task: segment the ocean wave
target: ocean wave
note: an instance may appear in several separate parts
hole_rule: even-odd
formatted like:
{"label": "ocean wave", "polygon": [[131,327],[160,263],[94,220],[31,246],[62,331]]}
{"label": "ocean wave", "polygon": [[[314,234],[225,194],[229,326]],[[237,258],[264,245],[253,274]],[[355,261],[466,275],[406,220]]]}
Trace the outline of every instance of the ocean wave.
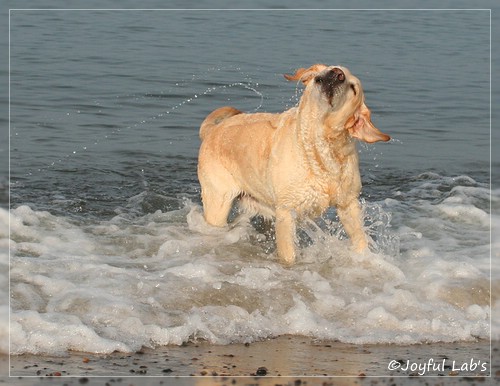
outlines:
{"label": "ocean wave", "polygon": [[[490,241],[490,220],[496,232],[500,225],[500,213],[488,214],[488,190],[470,178],[456,178],[429,175],[416,178],[410,188],[378,202],[363,202],[366,229],[373,239],[372,251],[362,255],[353,253],[333,210],[317,221],[303,224],[301,250],[297,265],[286,269],[278,263],[274,251],[272,234],[244,221],[235,221],[224,229],[213,228],[204,222],[201,205],[187,200],[177,209],[147,213],[140,210],[145,195],[131,197],[129,209],[108,220],[89,221],[56,215],[21,205],[8,212],[0,208],[1,264],[8,268],[8,249],[10,245],[10,294],[6,269],[2,271],[0,287],[11,303],[1,305],[0,351],[7,352],[7,314],[10,310],[10,349],[13,354],[25,353],[63,355],[69,350],[100,353],[137,351],[141,348],[203,340],[216,344],[253,341],[288,334],[353,343],[389,343],[400,344],[488,339],[490,335],[490,317],[498,314],[500,301],[494,292],[490,308],[490,247],[494,258],[499,256],[499,240]],[[499,287],[500,273],[496,267],[491,274],[494,289]],[[491,334],[498,339],[500,326],[494,323]],[[500,197],[500,191],[493,191],[492,202]]]}

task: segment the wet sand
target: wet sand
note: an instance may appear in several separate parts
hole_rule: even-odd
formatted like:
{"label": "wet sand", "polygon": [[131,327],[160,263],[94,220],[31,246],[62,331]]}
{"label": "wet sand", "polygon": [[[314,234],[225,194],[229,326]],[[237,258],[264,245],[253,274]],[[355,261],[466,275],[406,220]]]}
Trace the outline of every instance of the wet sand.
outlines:
{"label": "wet sand", "polygon": [[30,355],[10,356],[0,357],[4,375],[10,371],[10,378],[3,378],[0,382],[18,385],[156,385],[209,385],[213,384],[228,385],[344,385],[357,384],[361,385],[406,384],[407,382],[432,385],[462,382],[469,384],[495,384],[495,377],[500,377],[500,342],[494,342],[491,348],[492,362],[490,367],[490,341],[446,344],[428,344],[404,346],[390,345],[352,345],[335,342],[314,341],[305,337],[287,336],[255,343],[220,346],[204,343],[159,347],[155,349],[144,349],[136,353],[115,353],[107,355],[97,355],[75,352],[63,357]]}

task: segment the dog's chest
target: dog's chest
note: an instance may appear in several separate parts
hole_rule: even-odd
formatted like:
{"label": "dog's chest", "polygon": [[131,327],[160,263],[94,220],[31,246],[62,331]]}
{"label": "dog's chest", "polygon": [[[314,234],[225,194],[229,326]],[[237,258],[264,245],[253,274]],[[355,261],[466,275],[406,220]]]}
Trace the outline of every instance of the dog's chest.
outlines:
{"label": "dog's chest", "polygon": [[308,179],[292,187],[288,197],[289,204],[300,216],[315,216],[319,215],[327,208],[331,205],[332,198],[337,194],[339,186],[332,181],[317,180],[313,179]]}
{"label": "dog's chest", "polygon": [[343,205],[344,201],[348,201],[358,196],[361,188],[359,174],[353,173],[344,173],[334,176],[330,175],[312,176],[310,175],[301,181],[297,181],[290,186],[286,195],[287,206],[291,207],[296,211],[298,215],[310,217],[318,216],[331,206]]}

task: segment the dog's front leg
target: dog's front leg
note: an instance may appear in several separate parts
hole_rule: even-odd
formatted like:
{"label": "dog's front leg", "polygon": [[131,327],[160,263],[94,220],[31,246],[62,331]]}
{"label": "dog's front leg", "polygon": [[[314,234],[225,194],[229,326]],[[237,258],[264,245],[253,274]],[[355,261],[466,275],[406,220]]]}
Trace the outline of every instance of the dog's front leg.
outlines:
{"label": "dog's front leg", "polygon": [[360,252],[364,251],[368,246],[367,238],[363,228],[363,220],[360,205],[358,199],[353,199],[344,206],[337,208],[337,213],[347,234],[351,240],[355,251]]}
{"label": "dog's front leg", "polygon": [[287,265],[293,265],[295,261],[296,228],[294,216],[292,211],[288,209],[276,209],[276,239],[278,255],[282,264]]}

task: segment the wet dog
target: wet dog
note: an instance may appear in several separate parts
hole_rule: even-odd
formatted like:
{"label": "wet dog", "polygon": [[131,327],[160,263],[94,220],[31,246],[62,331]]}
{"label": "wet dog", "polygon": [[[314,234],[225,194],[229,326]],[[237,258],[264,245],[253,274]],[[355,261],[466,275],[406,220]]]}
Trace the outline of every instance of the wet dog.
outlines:
{"label": "wet dog", "polygon": [[359,199],[361,184],[355,138],[367,142],[387,141],[391,138],[377,129],[371,121],[370,111],[365,104],[361,82],[345,67],[316,64],[307,69],[301,68],[292,75],[285,75],[285,79],[304,82],[305,87],[298,106],[281,113],[262,113],[246,114],[232,107],[221,107],[207,116],[200,128],[201,147],[199,153],[198,171],[205,219],[209,224],[220,227],[227,225],[227,218],[234,200],[239,197],[240,206],[252,214],[275,218],[277,252],[281,262],[286,265],[294,264],[296,257],[296,224],[301,218],[318,216],[330,206],[335,206],[339,217],[356,251],[361,252],[367,248],[368,240],[363,228],[363,222]]}

